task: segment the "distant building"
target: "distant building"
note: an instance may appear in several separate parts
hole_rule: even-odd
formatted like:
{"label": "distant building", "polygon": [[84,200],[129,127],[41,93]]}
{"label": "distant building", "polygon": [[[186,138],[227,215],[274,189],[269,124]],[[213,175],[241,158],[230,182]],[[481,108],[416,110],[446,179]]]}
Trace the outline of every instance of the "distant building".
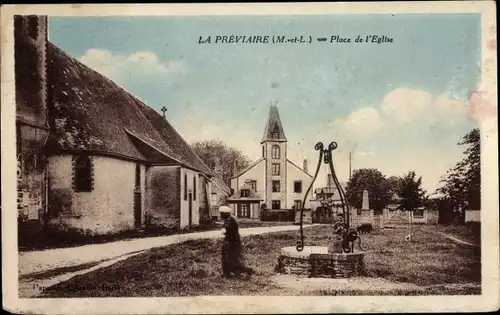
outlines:
{"label": "distant building", "polygon": [[[312,177],[308,172],[306,159],[302,168],[290,161],[287,157],[287,141],[280,118],[277,106],[271,105],[261,144],[263,156],[231,179],[231,187],[234,191],[234,195],[227,200],[235,211],[236,216],[240,217],[259,218],[259,213],[262,203],[269,209],[284,209],[301,208],[305,193],[312,181]],[[310,207],[310,201],[314,195],[312,189],[306,201],[306,207]]]}
{"label": "distant building", "polygon": [[180,135],[164,117],[107,78],[80,63],[47,40],[47,18],[39,16],[15,16],[15,42],[17,157],[18,161],[18,204],[20,220],[39,220],[42,224],[57,230],[75,230],[87,234],[107,234],[129,229],[138,229],[153,225],[175,228],[183,228],[198,225],[210,216],[211,189],[213,174]]}

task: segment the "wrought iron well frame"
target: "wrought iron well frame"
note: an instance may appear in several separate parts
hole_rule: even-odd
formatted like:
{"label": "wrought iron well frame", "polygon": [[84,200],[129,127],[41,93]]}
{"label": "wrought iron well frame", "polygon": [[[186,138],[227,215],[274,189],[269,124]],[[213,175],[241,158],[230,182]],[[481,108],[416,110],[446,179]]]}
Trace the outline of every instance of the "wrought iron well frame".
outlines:
{"label": "wrought iron well frame", "polygon": [[297,243],[296,248],[300,253],[304,248],[304,242],[303,219],[306,201],[309,194],[318,175],[322,162],[328,165],[335,185],[340,197],[342,205],[342,213],[344,221],[344,225],[341,232],[342,244],[342,252],[353,252],[354,248],[354,241],[359,240],[359,246],[361,250],[365,250],[361,246],[361,240],[356,229],[350,228],[350,210],[347,201],[346,193],[341,186],[336,174],[333,162],[332,153],[338,146],[336,142],[332,141],[326,149],[321,141],[315,145],[315,150],[319,152],[319,159],[314,176],[304,196],[300,213],[300,239]]}

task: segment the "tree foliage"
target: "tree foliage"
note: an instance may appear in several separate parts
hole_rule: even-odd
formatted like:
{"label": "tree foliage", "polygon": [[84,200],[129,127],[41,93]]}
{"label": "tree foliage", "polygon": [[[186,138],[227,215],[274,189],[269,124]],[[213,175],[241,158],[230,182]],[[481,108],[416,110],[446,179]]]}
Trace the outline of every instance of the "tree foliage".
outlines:
{"label": "tree foliage", "polygon": [[347,202],[352,206],[358,209],[362,208],[362,201],[363,191],[367,190],[369,194],[369,203],[371,208],[377,211],[383,210],[387,205],[391,199],[392,195],[388,180],[386,178],[381,172],[376,169],[361,169],[355,170],[347,185],[346,192]]}
{"label": "tree foliage", "polygon": [[400,205],[399,209],[411,211],[420,207],[424,205],[426,191],[422,187],[422,176],[418,177],[414,171],[410,171],[410,172],[401,178],[399,184],[397,193],[401,198]]}
{"label": "tree foliage", "polygon": [[239,150],[230,147],[220,140],[206,140],[196,142],[191,145],[195,152],[211,170],[216,170],[217,160],[218,160],[221,170],[221,174],[219,175],[228,186],[230,186],[230,180],[232,176],[249,166],[251,162],[245,154]]}
{"label": "tree foliage", "polygon": [[476,128],[465,135],[458,145],[465,146],[464,157],[452,169],[448,170],[446,174],[441,181],[444,185],[437,191],[443,194],[451,210],[459,215],[459,219],[463,222],[465,215],[465,209],[480,209],[481,202],[480,189],[480,130]]}

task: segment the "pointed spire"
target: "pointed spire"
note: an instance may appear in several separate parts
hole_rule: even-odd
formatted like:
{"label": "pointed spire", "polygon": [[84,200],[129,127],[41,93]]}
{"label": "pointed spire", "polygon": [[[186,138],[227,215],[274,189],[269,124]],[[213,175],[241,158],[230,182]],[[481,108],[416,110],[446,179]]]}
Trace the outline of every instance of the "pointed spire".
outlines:
{"label": "pointed spire", "polygon": [[271,103],[268,119],[265,128],[262,138],[261,143],[268,141],[274,141],[285,142],[287,141],[280,118],[278,109],[277,104],[277,100],[274,105]]}

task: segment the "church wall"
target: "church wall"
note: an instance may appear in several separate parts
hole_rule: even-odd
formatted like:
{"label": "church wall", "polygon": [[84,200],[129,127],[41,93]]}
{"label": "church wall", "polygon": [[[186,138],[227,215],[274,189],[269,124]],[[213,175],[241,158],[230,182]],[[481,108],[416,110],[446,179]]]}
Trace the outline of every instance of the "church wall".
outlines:
{"label": "church wall", "polygon": [[[300,200],[302,204],[302,202],[305,194],[308,188],[312,181],[312,178],[296,167],[289,162],[287,162],[287,185],[288,189],[287,196],[287,206],[291,209],[294,204],[294,200]],[[313,194],[314,192],[312,187],[306,200],[305,207],[310,209],[312,206],[311,200],[313,199]],[[294,193],[294,182],[298,180],[302,181],[302,193]]]}
{"label": "church wall", "polygon": [[[96,156],[91,156],[93,167],[93,189],[89,192],[76,192],[73,188],[73,181],[74,171],[72,155],[59,155],[48,158],[48,170],[49,200],[48,204],[49,220],[49,225],[58,230],[76,229],[85,234],[106,234],[134,228],[134,207],[135,171],[136,163],[108,157]],[[144,178],[145,167],[141,166],[141,178]],[[141,188],[142,193],[144,197],[144,184]]]}
{"label": "church wall", "polygon": [[147,216],[150,217],[150,225],[169,228],[179,228],[180,224],[180,191],[181,187],[180,174],[181,166],[152,166],[148,168],[146,175],[146,206]]}

